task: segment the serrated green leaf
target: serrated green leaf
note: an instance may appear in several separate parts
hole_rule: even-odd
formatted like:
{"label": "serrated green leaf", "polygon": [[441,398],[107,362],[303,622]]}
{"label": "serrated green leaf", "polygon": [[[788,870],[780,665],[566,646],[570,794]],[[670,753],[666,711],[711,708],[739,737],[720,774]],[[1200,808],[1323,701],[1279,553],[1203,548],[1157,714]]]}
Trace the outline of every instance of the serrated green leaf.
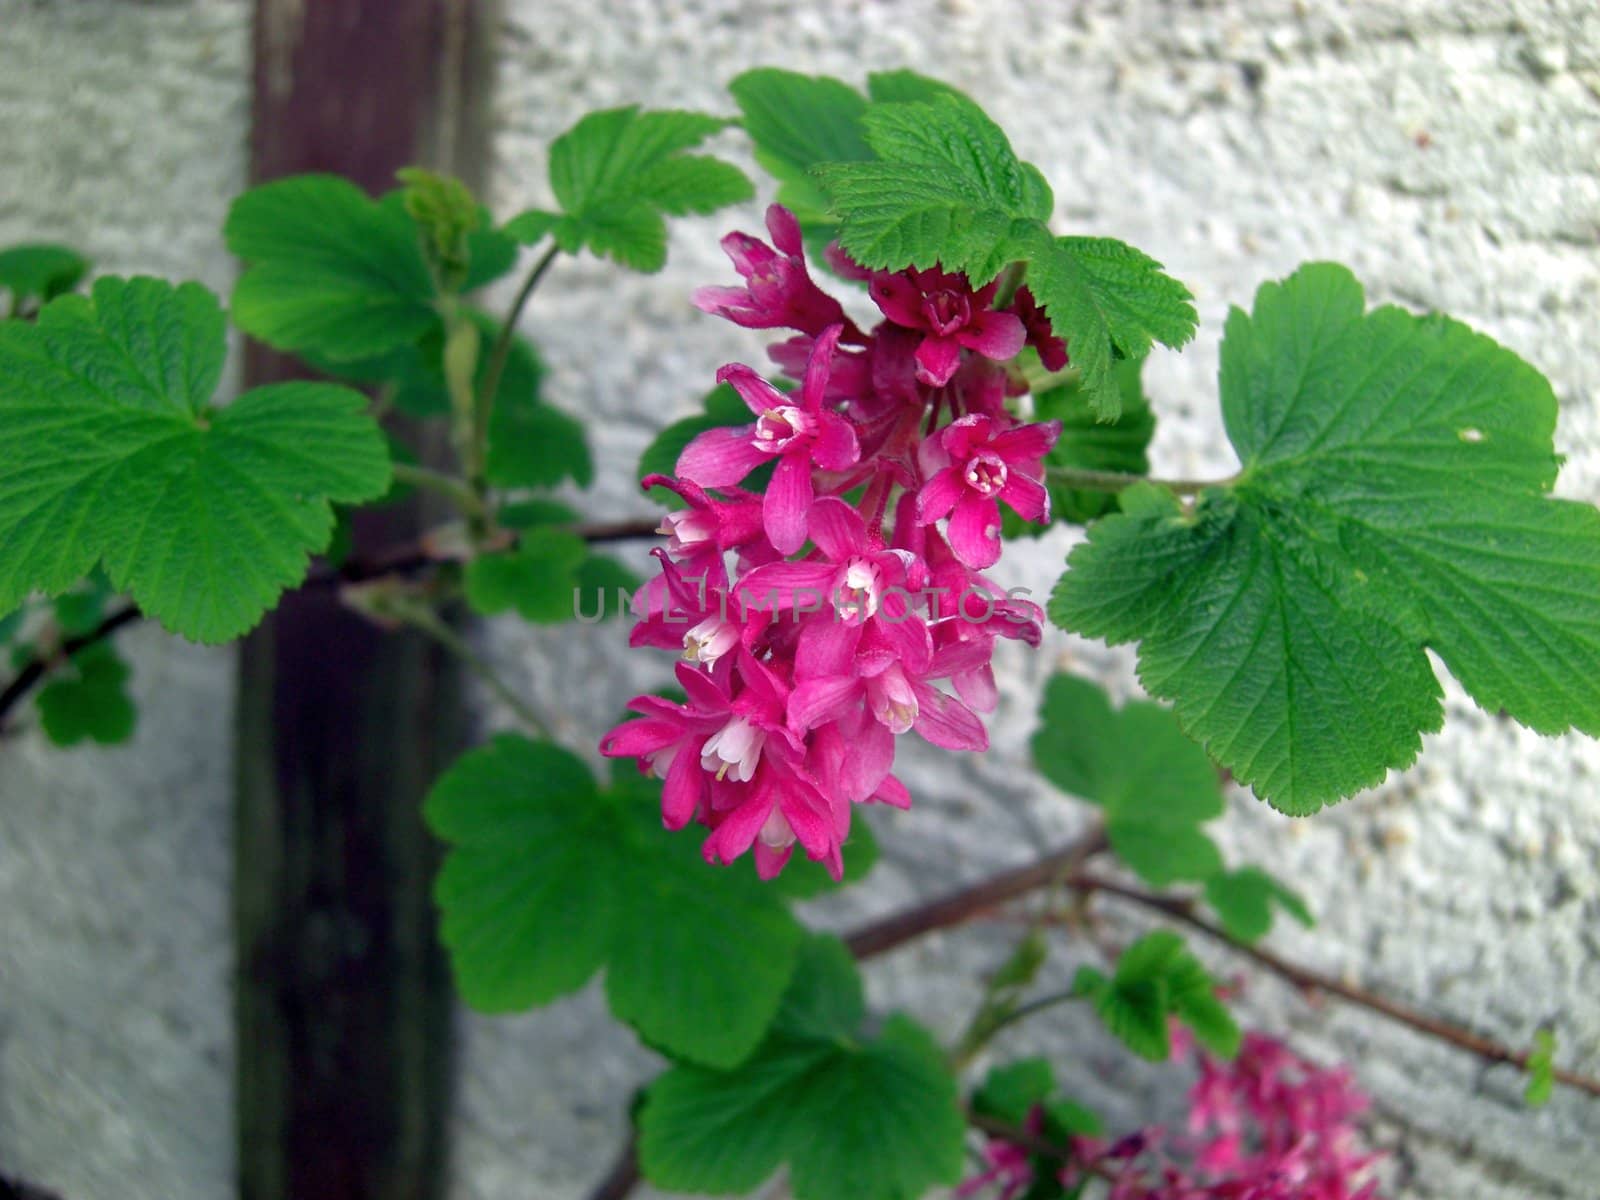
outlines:
{"label": "serrated green leaf", "polygon": [[1207,880],[1205,886],[1205,898],[1217,914],[1229,936],[1246,943],[1257,941],[1271,929],[1274,906],[1281,907],[1302,924],[1310,928],[1315,922],[1303,898],[1261,868],[1245,867],[1218,874]]}
{"label": "serrated green leaf", "polygon": [[132,734],[136,721],[136,709],[125,687],[130,670],[108,642],[99,642],[73,653],[69,666],[41,689],[36,700],[43,730],[54,745],[66,747],[88,740],[104,745],[125,742]]}
{"label": "serrated green leaf", "polygon": [[1145,357],[1154,340],[1178,349],[1192,337],[1198,320],[1188,289],[1164,273],[1160,263],[1125,243],[1106,238],[1054,237],[1040,224],[1020,235],[1012,249],[1015,257],[1028,259],[1027,285],[1049,317],[1054,334],[1064,338],[1086,397],[1098,417],[1113,421],[1121,412],[1122,394],[1113,372],[1117,354],[1134,359]]}
{"label": "serrated green leaf", "polygon": [[369,358],[401,349],[427,331],[438,320],[432,305],[434,285],[423,257],[418,230],[400,203],[380,204],[347,180],[331,175],[303,175],[258,186],[235,199],[223,230],[229,250],[247,263],[232,296],[232,319],[246,332],[279,349],[345,361]]}
{"label": "serrated green leaf", "polygon": [[758,1051],[731,1072],[676,1066],[652,1083],[639,1118],[641,1167],[647,1180],[673,1190],[728,1194],[749,1191],[786,1162],[795,1200],[915,1200],[934,1184],[954,1182],[961,1172],[964,1123],[957,1102],[956,1083],[934,1038],[902,1015],[888,1018],[877,1037],[860,1037],[859,985],[846,952],[829,938],[809,942],[778,1020]]}
{"label": "serrated green leaf", "polygon": [[1111,979],[1090,967],[1080,968],[1074,982],[1074,993],[1089,999],[1109,1031],[1138,1055],[1152,1061],[1166,1061],[1171,1051],[1167,1017],[1172,1013],[1189,1026],[1199,1040],[1220,1057],[1232,1057],[1237,1051],[1240,1031],[1215,994],[1215,985],[1201,963],[1188,951],[1180,937],[1168,930],[1156,930],[1140,938],[1124,950]]}
{"label": "serrated green leaf", "polygon": [[1524,1094],[1525,1103],[1531,1108],[1538,1108],[1547,1104],[1553,1092],[1554,1080],[1554,1056],[1556,1044],[1553,1030],[1541,1029],[1535,1032],[1534,1048],[1526,1064],[1528,1079]]}
{"label": "serrated green leaf", "polygon": [[1307,813],[1409,764],[1442,718],[1439,687],[1422,647],[1433,649],[1479,703],[1548,734],[1570,727],[1600,733],[1600,515],[1591,506],[1547,497],[1558,464],[1551,442],[1557,404],[1546,380],[1514,355],[1456,322],[1386,308],[1365,314],[1360,284],[1343,268],[1317,263],[1260,290],[1253,315],[1231,315],[1221,357],[1224,416],[1245,467],[1234,486],[1205,493],[1193,514],[1149,489],[1124,499],[1124,514],[1103,519],[1075,554],[1050,606],[1058,624],[1113,641],[1140,640],[1140,675],[1149,691],[1172,698],[1184,727],[1255,793],[1288,812]]}
{"label": "serrated green leaf", "polygon": [[432,830],[452,846],[435,890],[443,916],[441,930],[464,999],[483,1011],[514,1011],[573,992],[604,966],[611,1008],[649,1043],[698,1062],[727,1067],[745,1057],[761,1039],[777,1011],[793,969],[802,933],[777,898],[752,879],[706,868],[691,844],[661,829],[657,796],[635,781],[600,791],[582,761],[552,745],[504,735],[459,760],[435,786],[423,810]]}
{"label": "serrated green leaf", "polygon": [[[661,214],[705,213],[754,195],[748,180],[734,167],[714,159],[682,155],[728,124],[725,119],[683,111],[640,112],[636,105],[590,113],[551,145],[549,174],[551,186],[564,211],[561,220],[551,228],[558,245],[571,253],[584,248],[640,271],[658,271],[666,259],[666,228]],[[529,232],[543,232],[543,217],[526,215],[513,235],[525,240]]]}
{"label": "serrated green leaf", "polygon": [[583,540],[570,532],[537,526],[524,533],[515,549],[502,553],[483,555],[473,559],[466,568],[464,579],[466,597],[473,610],[483,615],[494,615],[514,609],[523,619],[537,623],[558,623],[575,618],[575,593],[579,586],[579,571],[589,552]]}
{"label": "serrated green leaf", "polygon": [[329,501],[355,503],[383,494],[391,475],[384,441],[358,393],[331,384],[289,383],[251,390],[223,409],[207,407],[221,371],[224,346],[222,313],[214,297],[199,285],[108,278],[97,281],[91,297],[61,296],[42,311],[37,323],[0,325],[0,611],[10,611],[30,590],[61,594],[100,561],[113,585],[171,631],[204,643],[227,640],[247,630],[286,588],[302,579],[309,555],[326,547],[335,522]]}
{"label": "serrated green leaf", "polygon": [[934,101],[944,96],[952,96],[971,104],[971,99],[958,89],[944,82],[907,69],[868,73],[868,94],[873,103],[910,103]]}
{"label": "serrated green leaf", "polygon": [[501,231],[508,237],[525,245],[532,245],[537,243],[560,223],[562,214],[545,210],[531,209],[517,215],[506,222]]}
{"label": "serrated green leaf", "polygon": [[758,163],[783,184],[778,201],[791,209],[809,231],[833,227],[826,217],[827,200],[809,174],[812,167],[829,162],[864,161],[873,157],[859,124],[868,106],[864,98],[846,83],[826,76],[813,77],[779,69],[763,68],[742,73],[730,83],[729,90],[742,113],[744,128],[753,142]]}
{"label": "serrated green leaf", "polygon": [[89,270],[89,262],[70,247],[47,243],[14,245],[0,251],[0,292],[8,293],[12,312],[21,312],[25,301],[47,302],[75,288]]}
{"label": "serrated green leaf", "polygon": [[1025,171],[1002,131],[972,102],[953,92],[919,103],[873,104],[862,119],[862,129],[877,161],[824,163],[812,169],[840,220],[840,241],[853,258],[865,266],[891,270],[940,264],[947,270],[966,272],[978,285],[987,282],[1015,257],[1014,246],[1020,234],[1048,215],[1051,201],[1037,173]]}
{"label": "serrated green leaf", "polygon": [[977,1113],[1019,1125],[1025,1121],[1034,1107],[1045,1102],[1056,1091],[1053,1070],[1048,1060],[1041,1058],[1028,1058],[992,1068],[972,1097],[972,1108]]}
{"label": "serrated green leaf", "polygon": [[490,420],[489,449],[486,472],[490,482],[501,487],[553,487],[568,479],[585,488],[593,481],[593,464],[583,424],[562,410],[543,402],[509,401],[496,404]]}

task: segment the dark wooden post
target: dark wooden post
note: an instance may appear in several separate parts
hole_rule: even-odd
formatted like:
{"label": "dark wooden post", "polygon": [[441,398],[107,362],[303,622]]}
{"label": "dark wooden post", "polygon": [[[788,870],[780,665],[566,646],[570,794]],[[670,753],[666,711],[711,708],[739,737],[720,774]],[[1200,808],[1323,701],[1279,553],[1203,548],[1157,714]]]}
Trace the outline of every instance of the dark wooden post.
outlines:
{"label": "dark wooden post", "polygon": [[[465,724],[454,667],[417,635],[383,633],[344,610],[324,588],[293,594],[241,648],[236,759],[237,1119],[240,1189],[243,1200],[423,1200],[443,1194],[451,1068],[452,992],[428,895],[438,856],[419,819],[427,786],[464,740]],[[396,168],[417,162],[473,178],[482,163],[492,6],[476,0],[256,0],[252,172],[258,182],[301,171],[338,172],[376,193],[391,188]],[[415,505],[360,516],[354,531],[356,554],[370,554],[413,538],[431,518]],[[253,345],[245,358],[249,385],[293,377],[294,363]]]}

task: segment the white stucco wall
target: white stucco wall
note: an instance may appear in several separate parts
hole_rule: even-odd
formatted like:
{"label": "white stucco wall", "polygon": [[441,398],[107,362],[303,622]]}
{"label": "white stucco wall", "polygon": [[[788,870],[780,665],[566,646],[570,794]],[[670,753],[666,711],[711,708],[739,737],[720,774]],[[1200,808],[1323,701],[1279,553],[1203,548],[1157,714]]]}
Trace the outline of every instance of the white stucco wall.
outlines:
{"label": "white stucco wall", "polygon": [[[1589,3],[1301,3],[1247,0],[1205,5],[835,1],[810,8],[697,0],[507,0],[495,204],[504,213],[543,199],[543,146],[586,108],[629,101],[729,110],[719,87],[744,67],[769,63],[859,79],[867,69],[907,65],[946,77],[974,93],[1056,185],[1059,227],[1123,237],[1159,257],[1197,292],[1204,326],[1195,346],[1152,363],[1158,471],[1191,475],[1231,470],[1215,407],[1216,338],[1225,308],[1310,257],[1350,262],[1376,299],[1447,309],[1516,349],[1550,375],[1561,398],[1566,494],[1600,496],[1600,16]],[[225,1196],[229,1167],[226,899],[228,654],[195,651],[142,631],[130,639],[144,724],[132,748],[60,755],[29,733],[0,746],[0,1165],[54,1184],[73,1200],[184,1200]],[[1313,821],[1290,822],[1239,796],[1222,832],[1233,861],[1260,861],[1299,884],[1323,919],[1317,934],[1274,933],[1275,946],[1520,1046],[1540,1021],[1556,1021],[1564,1063],[1600,1073],[1599,747],[1580,738],[1540,739],[1478,712],[1453,689],[1449,723],[1412,772]],[[103,0],[0,0],[0,242],[48,234],[85,246],[106,270],[148,269],[227,283],[217,224],[243,173],[248,5],[239,0],[134,5]],[[1266,979],[1249,985],[1246,1014],[1322,1059],[1350,1061],[1379,1102],[1398,1196],[1507,1200],[1600,1194],[1600,1104],[1564,1089],[1536,1115],[1519,1105],[1520,1080],[1357,1011],[1305,1003]],[[731,218],[680,223],[666,272],[629,280],[592,262],[562,264],[526,320],[553,365],[553,396],[596,420],[598,516],[637,513],[631,466],[654,428],[687,410],[724,360],[762,361],[761,338],[695,313],[686,300],[693,285],[731,278],[714,240]],[[651,1064],[591,992],[520,1019],[470,1019],[454,1193],[461,1200],[582,1196],[620,1140],[625,1101]],[[840,924],[972,878],[1070,834],[1083,817],[1027,771],[1025,745],[1042,679],[1065,663],[1129,692],[1132,658],[1054,634],[1036,656],[1005,647],[1005,700],[988,757],[904,753],[917,808],[876,822],[886,855],[872,880],[821,913]],[[625,651],[620,629],[541,636],[497,625],[491,641],[578,744],[591,745],[629,693],[666,674],[665,660]],[[1175,1074],[1134,1066],[1069,1009],[1006,1046],[1053,1053],[1061,1075],[1120,1124],[1172,1103]],[[953,1032],[973,999],[972,973],[996,958],[995,938],[970,930],[932,938],[871,968],[872,997]],[[1007,556],[1006,580],[1046,590],[1073,535],[1063,530]],[[1052,972],[1064,979],[1085,949],[1063,941]],[[735,223],[758,228],[756,205]]]}

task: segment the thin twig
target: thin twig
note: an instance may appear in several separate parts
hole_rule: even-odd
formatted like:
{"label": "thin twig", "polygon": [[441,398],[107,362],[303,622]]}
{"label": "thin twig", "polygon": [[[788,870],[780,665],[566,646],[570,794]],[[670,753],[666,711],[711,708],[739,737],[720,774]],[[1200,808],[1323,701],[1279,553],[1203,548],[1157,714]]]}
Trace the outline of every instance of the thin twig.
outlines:
{"label": "thin twig", "polygon": [[498,698],[534,732],[545,738],[551,737],[551,732],[544,718],[505,683],[491,664],[476,651],[428,605],[420,604],[397,614],[404,622],[423,633],[454,654],[482,680]]}
{"label": "thin twig", "polygon": [[[12,712],[54,669],[79,650],[108,639],[123,628],[146,619],[134,604],[117,609],[90,632],[66,640],[52,653],[39,653],[22,663],[14,677],[0,691],[0,730],[4,729]],[[350,559],[337,568],[319,568],[309,573],[302,586],[309,588],[339,587],[351,583],[371,583],[387,578],[408,578],[454,560],[450,557],[427,549],[427,537],[395,548],[372,559]],[[598,544],[656,536],[657,524],[649,518],[573,526],[570,531],[589,543]]]}
{"label": "thin twig", "polygon": [[1027,865],[1002,871],[974,884],[938,898],[918,904],[867,925],[845,937],[846,945],[859,960],[874,957],[934,930],[962,924],[1041,887],[1071,876],[1085,859],[1107,846],[1104,830],[1098,827],[1082,838]]}
{"label": "thin twig", "polygon": [[[1525,1070],[1530,1054],[1359,987],[1295,964],[1268,950],[1232,939],[1226,931],[1199,916],[1188,900],[1149,893],[1105,878],[1079,872],[1066,882],[1078,891],[1099,892],[1137,904],[1212,937],[1305,991],[1327,993],[1381,1014],[1422,1033],[1469,1052],[1489,1062],[1510,1064]],[[1552,1072],[1556,1081],[1600,1097],[1600,1081],[1559,1067]]]}
{"label": "thin twig", "polygon": [[527,302],[561,250],[553,243],[531,270],[516,296],[493,346],[485,375],[478,393],[474,421],[480,437],[486,436],[495,396],[498,390],[515,336],[516,328]]}

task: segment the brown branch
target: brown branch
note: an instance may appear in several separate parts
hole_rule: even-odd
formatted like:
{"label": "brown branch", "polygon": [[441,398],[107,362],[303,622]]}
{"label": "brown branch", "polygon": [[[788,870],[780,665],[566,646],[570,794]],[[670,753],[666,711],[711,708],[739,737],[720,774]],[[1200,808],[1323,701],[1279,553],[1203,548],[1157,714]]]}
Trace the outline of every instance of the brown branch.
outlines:
{"label": "brown branch", "polygon": [[[0,731],[4,730],[12,711],[54,670],[79,651],[107,639],[125,627],[143,620],[146,616],[131,603],[114,611],[91,631],[65,640],[53,651],[38,653],[28,659],[0,692]],[[368,583],[387,578],[409,578],[455,560],[453,556],[430,548],[426,537],[368,560],[349,560],[336,568],[319,567],[308,574],[302,586],[313,588],[336,587],[352,583]],[[657,524],[649,518],[578,525],[571,530],[589,544],[600,544],[656,536]]]}
{"label": "brown branch", "polygon": [[589,1194],[589,1200],[624,1200],[641,1180],[637,1155],[637,1135],[632,1132],[606,1175]]}
{"label": "brown branch", "polygon": [[1072,876],[1084,861],[1107,846],[1104,830],[1098,827],[1083,838],[1022,867],[1011,868],[939,898],[920,903],[862,927],[845,937],[846,945],[859,960],[874,957],[934,930],[962,924],[1032,891]]}
{"label": "brown branch", "polygon": [[[1197,915],[1192,901],[1147,892],[1098,876],[1076,872],[1066,883],[1078,891],[1104,893],[1155,911],[1224,943],[1262,967],[1306,991],[1326,993],[1381,1014],[1422,1033],[1469,1052],[1493,1064],[1506,1063],[1525,1070],[1531,1052],[1516,1049],[1360,987],[1294,964],[1269,950],[1233,939],[1226,931]],[[1557,1081],[1600,1097],[1600,1081],[1559,1067],[1552,1072]]]}

